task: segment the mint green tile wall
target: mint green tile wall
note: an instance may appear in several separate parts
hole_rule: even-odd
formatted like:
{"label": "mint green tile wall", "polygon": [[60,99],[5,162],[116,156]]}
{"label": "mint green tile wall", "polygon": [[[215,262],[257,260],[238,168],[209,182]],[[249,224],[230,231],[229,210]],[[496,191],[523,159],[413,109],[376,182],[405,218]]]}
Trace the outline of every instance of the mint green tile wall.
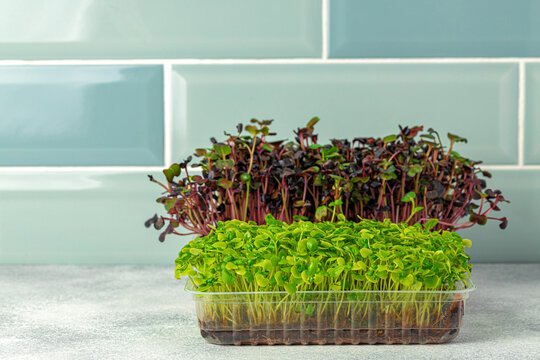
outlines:
{"label": "mint green tile wall", "polygon": [[110,66],[5,66],[0,68],[0,164],[9,166],[108,165],[163,165],[163,72],[161,66]]}
{"label": "mint green tile wall", "polygon": [[279,135],[293,137],[292,129],[305,124],[312,116],[319,116],[322,120],[318,128],[323,140],[359,136],[377,136],[398,130],[398,125],[422,125],[435,128],[444,133],[449,132],[467,135],[470,141],[468,145],[459,147],[472,157],[483,159],[490,164],[509,164],[517,162],[518,103],[518,67],[514,64],[321,64],[293,65],[282,64],[278,65],[198,65],[175,66],[173,74],[174,105],[173,136],[173,154],[187,156],[195,148],[204,145],[210,135],[208,129],[216,129],[215,134],[226,128],[231,131],[237,122],[247,122],[251,117],[274,120]]}
{"label": "mint green tile wall", "polygon": [[143,228],[143,221],[161,209],[155,201],[161,189],[147,180],[146,174],[158,175],[163,166],[186,157],[194,147],[207,145],[209,136],[218,136],[253,117],[275,119],[275,128],[281,136],[292,136],[292,130],[316,114],[323,119],[317,126],[323,141],[333,137],[378,136],[396,131],[398,124],[419,124],[467,136],[469,142],[456,150],[484,161],[495,177],[487,183],[502,190],[512,202],[501,207],[510,221],[508,229],[501,232],[494,223],[461,232],[474,241],[470,252],[474,262],[509,262],[540,261],[539,222],[535,220],[540,202],[540,151],[536,139],[540,132],[540,57],[540,35],[533,19],[539,8],[532,0],[457,2],[453,8],[440,4],[447,14],[438,22],[432,2],[416,0],[404,4],[395,0],[357,2],[340,0],[216,1],[149,1],[61,0],[45,5],[38,0],[0,1],[0,263],[139,264],[171,264],[187,238],[170,237],[164,244],[157,242],[158,231]]}
{"label": "mint green tile wall", "polygon": [[526,77],[525,84],[526,88],[525,111],[524,152],[524,159],[525,163],[530,164],[540,165],[540,63],[527,64],[525,71]]}
{"label": "mint green tile wall", "polygon": [[145,220],[162,209],[154,200],[160,196],[159,187],[149,182],[145,172],[131,173],[107,171],[72,173],[64,171],[43,173],[38,176],[18,171],[14,171],[8,174],[0,174],[0,256],[0,263],[73,264],[93,264],[97,263],[110,264],[172,264],[182,244],[187,239],[173,239],[159,244],[157,231],[143,226]]}
{"label": "mint green tile wall", "polygon": [[271,1],[257,0],[246,1],[240,0],[225,1],[215,0],[164,0],[154,1],[140,0],[120,1],[98,0],[56,0],[52,3],[36,0],[0,1],[0,59],[50,59],[173,58],[209,58],[232,57],[272,58],[279,57],[319,57],[321,50],[321,0],[275,0]]}
{"label": "mint green tile wall", "polygon": [[426,0],[363,0],[330,0],[330,56],[335,57],[355,58],[361,57],[499,57],[540,56],[540,24],[537,20],[540,15],[540,3],[535,0],[458,0],[448,1]]}

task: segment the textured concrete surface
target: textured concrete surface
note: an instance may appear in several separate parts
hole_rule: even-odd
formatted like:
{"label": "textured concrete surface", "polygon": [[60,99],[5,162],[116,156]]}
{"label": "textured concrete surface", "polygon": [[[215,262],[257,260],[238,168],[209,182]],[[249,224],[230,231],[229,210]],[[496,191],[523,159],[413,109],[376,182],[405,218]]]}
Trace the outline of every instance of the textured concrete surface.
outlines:
{"label": "textured concrete surface", "polygon": [[540,359],[540,264],[528,264],[522,265],[501,264],[497,265],[476,265],[473,269],[473,278],[478,288],[468,299],[462,331],[452,343],[442,345],[310,346],[269,346],[246,347],[208,345],[199,335],[193,303],[183,289],[183,283],[174,279],[172,267],[138,267],[121,266],[99,267],[67,266],[0,266],[0,359],[193,359],[198,360],[213,359],[333,359],[530,359]]}

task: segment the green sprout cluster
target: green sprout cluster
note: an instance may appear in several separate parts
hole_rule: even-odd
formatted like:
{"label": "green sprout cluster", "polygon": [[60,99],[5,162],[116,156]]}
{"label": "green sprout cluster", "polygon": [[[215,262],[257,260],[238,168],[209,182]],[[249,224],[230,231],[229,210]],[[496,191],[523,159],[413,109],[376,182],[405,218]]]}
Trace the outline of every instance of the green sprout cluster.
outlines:
{"label": "green sprout cluster", "polygon": [[390,221],[362,220],[358,223],[345,221],[316,223],[300,221],[290,224],[277,220],[271,215],[267,215],[265,225],[235,220],[219,222],[209,235],[190,241],[181,251],[176,261],[175,277],[189,276],[199,292],[251,292],[286,291],[290,296],[299,291],[364,291],[369,290],[386,291],[455,290],[457,284],[463,284],[470,275],[471,266],[464,248],[471,246],[471,241],[460,237],[457,233],[449,231],[430,231],[419,224],[394,223]]}

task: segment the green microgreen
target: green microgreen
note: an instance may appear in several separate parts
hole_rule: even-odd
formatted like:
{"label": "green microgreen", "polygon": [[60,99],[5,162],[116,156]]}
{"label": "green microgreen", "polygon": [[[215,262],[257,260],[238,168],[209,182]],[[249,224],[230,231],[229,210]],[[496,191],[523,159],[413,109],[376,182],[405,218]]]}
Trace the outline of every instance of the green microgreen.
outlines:
{"label": "green microgreen", "polygon": [[428,231],[419,224],[393,223],[389,220],[380,221],[364,219],[358,222],[323,222],[317,223],[300,221],[288,224],[268,214],[264,225],[236,220],[221,222],[207,235],[191,241],[181,250],[176,261],[176,277],[189,276],[200,292],[240,292],[285,291],[291,295],[299,291],[386,290],[453,290],[470,276],[469,256],[465,253],[465,246],[470,246],[471,242],[450,231]]}

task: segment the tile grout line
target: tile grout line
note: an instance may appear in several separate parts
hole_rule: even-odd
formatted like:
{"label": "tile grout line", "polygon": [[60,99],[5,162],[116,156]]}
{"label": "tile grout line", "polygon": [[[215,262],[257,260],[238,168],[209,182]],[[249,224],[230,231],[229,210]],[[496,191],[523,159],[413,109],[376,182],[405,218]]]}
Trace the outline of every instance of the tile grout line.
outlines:
{"label": "tile grout line", "polygon": [[0,173],[48,173],[63,172],[86,173],[116,173],[131,172],[135,173],[142,172],[154,172],[152,171],[160,172],[163,170],[163,166],[0,166]]}
{"label": "tile grout line", "polygon": [[328,57],[329,35],[329,5],[328,0],[322,0],[322,55],[322,59],[327,61]]}
{"label": "tile grout line", "polygon": [[526,72],[525,62],[521,61],[519,64],[519,69],[518,92],[518,165],[523,167],[524,163],[524,152],[525,112],[525,70]]}
{"label": "tile grout line", "polygon": [[167,167],[171,164],[172,154],[172,85],[172,63],[163,63],[163,73],[164,77],[163,82],[163,87],[164,123],[164,166]]}
{"label": "tile grout line", "polygon": [[349,58],[325,58],[323,53],[323,57],[315,58],[273,58],[257,59],[253,58],[241,59],[116,59],[76,60],[0,60],[0,66],[25,66],[86,65],[157,65],[162,66],[166,64],[175,65],[208,65],[263,64],[457,64],[480,63],[540,63],[540,58]]}
{"label": "tile grout line", "polygon": [[[0,173],[53,173],[57,172],[90,173],[127,173],[156,172],[161,172],[164,168],[161,166],[64,166],[0,166]],[[484,170],[540,170],[540,165],[484,165],[480,167]],[[188,167],[188,171],[198,172],[201,168],[192,167]]]}
{"label": "tile grout line", "polygon": [[480,165],[481,170],[540,170],[540,165]]}

